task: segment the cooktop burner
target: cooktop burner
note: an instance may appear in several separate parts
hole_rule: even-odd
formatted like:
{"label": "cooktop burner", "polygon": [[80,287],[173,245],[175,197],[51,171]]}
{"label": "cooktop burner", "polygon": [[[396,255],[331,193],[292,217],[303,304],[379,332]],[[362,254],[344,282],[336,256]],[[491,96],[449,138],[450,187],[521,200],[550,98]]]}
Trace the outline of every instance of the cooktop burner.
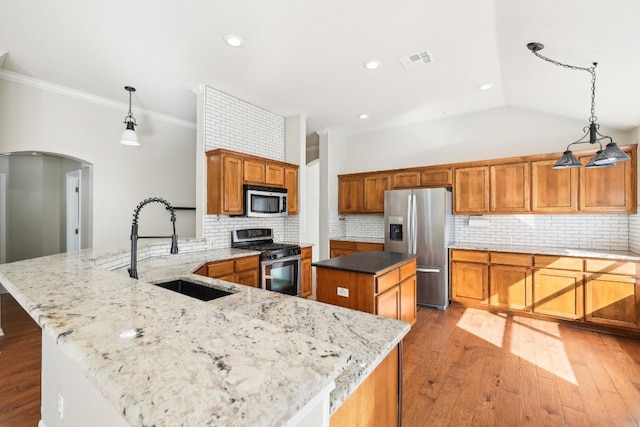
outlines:
{"label": "cooktop burner", "polygon": [[300,255],[301,250],[299,245],[284,243],[273,243],[273,229],[246,229],[244,230],[236,230],[232,231],[232,247],[236,248],[253,250],[261,252],[261,259],[265,260],[272,259],[276,259]]}

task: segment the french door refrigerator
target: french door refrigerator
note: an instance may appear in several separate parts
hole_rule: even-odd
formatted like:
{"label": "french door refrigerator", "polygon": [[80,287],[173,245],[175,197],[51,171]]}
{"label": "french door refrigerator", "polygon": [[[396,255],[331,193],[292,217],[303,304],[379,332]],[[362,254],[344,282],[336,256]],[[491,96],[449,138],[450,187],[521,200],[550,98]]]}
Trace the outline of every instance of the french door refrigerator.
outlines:
{"label": "french door refrigerator", "polygon": [[448,260],[447,244],[453,240],[453,225],[451,191],[444,188],[433,189],[395,190],[385,191],[384,207],[385,225],[385,237],[384,250],[390,252],[399,252],[417,254],[417,304],[444,309],[449,305]]}

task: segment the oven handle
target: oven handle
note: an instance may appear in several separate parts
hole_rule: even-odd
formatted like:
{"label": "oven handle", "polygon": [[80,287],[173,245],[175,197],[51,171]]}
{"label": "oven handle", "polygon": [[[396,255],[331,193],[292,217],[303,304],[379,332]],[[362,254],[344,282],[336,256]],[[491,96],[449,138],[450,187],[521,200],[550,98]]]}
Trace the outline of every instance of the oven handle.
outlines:
{"label": "oven handle", "polygon": [[301,261],[301,255],[297,255],[289,257],[276,259],[265,260],[261,261],[261,266],[269,265],[280,262],[297,261]]}

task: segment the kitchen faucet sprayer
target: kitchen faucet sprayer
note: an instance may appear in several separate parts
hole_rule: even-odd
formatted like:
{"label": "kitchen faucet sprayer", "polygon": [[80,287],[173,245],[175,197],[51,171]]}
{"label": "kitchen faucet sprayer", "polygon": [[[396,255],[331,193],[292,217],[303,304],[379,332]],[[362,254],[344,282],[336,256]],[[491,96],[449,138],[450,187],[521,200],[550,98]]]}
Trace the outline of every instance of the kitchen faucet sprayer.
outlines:
{"label": "kitchen faucet sprayer", "polygon": [[[131,278],[138,279],[137,270],[137,240],[140,238],[171,238],[171,245],[170,254],[178,254],[178,247],[175,223],[176,219],[174,207],[170,203],[163,199],[155,197],[146,199],[139,204],[134,211],[134,215],[131,232],[131,266],[128,270]],[[153,202],[158,202],[164,204],[170,210],[171,216],[171,221],[173,224],[173,234],[170,236],[138,236],[138,221],[140,210],[146,205]]]}

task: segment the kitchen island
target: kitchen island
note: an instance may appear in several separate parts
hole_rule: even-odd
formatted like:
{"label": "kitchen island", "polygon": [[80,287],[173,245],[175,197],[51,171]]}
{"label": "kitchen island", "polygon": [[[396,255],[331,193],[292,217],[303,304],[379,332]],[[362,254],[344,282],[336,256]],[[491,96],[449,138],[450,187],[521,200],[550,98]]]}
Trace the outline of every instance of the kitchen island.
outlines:
{"label": "kitchen island", "polygon": [[362,251],[317,262],[311,265],[316,267],[317,287],[317,300],[323,302],[395,319],[403,320],[411,324],[415,324],[416,316],[416,254],[375,251]]}
{"label": "kitchen island", "polygon": [[[275,426],[300,424],[300,412],[335,385],[327,400],[325,418],[336,411],[389,354],[395,350],[410,327],[404,323],[192,274],[204,262],[249,255],[250,250],[203,250],[175,255],[164,255],[166,248],[152,251],[155,255],[139,259],[138,268],[139,280],[129,278],[126,270],[128,254],[89,250],[50,256],[0,265],[0,282],[43,329],[43,417],[46,427],[62,425],[55,407],[60,399],[47,377],[48,350],[67,360],[121,419],[123,425],[186,425]],[[233,294],[206,303],[159,287],[151,283],[182,279],[229,291]],[[87,403],[71,401],[74,395],[64,395],[64,406],[73,408]],[[90,425],[106,425],[102,419],[94,419]],[[65,422],[70,423],[71,411],[65,411]]]}

